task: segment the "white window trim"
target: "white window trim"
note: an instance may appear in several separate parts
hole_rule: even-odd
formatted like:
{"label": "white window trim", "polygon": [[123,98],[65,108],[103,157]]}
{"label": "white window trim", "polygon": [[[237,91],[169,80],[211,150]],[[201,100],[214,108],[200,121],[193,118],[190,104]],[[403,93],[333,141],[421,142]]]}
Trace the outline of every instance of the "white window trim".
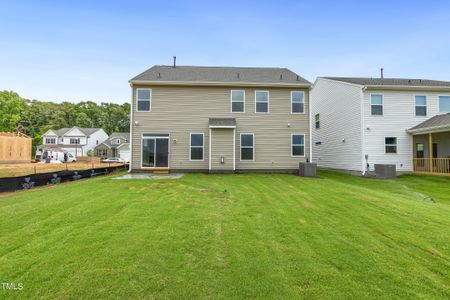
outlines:
{"label": "white window trim", "polygon": [[[378,93],[370,93],[370,116],[377,117],[383,117],[385,113],[384,106],[384,94]],[[382,105],[381,103],[382,109],[382,114],[380,115],[373,115],[372,112],[372,95],[381,95],[382,99]],[[373,104],[378,106],[380,105],[378,104]]]}
{"label": "white window trim", "polygon": [[[136,111],[139,112],[151,112],[152,110],[152,89],[148,88],[136,88],[136,93],[135,97],[136,103]],[[150,96],[149,103],[150,101],[149,110],[139,110],[138,107],[139,98],[138,100],[139,90],[148,90]]]}
{"label": "white window trim", "polygon": [[[46,137],[45,140],[45,144],[53,145],[57,143],[56,142],[57,138],[51,137]],[[53,140],[55,142],[48,142],[49,140]]]}
{"label": "white window trim", "polygon": [[[189,139],[189,161],[197,162],[204,161],[205,156],[204,149],[205,141],[205,137],[204,132],[190,132]],[[193,134],[203,135],[202,136],[202,146],[191,146],[191,139]],[[191,159],[191,151],[192,147],[198,148],[202,148],[202,159]]]}
{"label": "white window trim", "polygon": [[[242,132],[244,133],[240,133],[240,138],[239,142],[240,148],[240,154],[239,152],[240,157],[240,161],[245,162],[250,162],[255,161],[255,137],[254,133],[248,133]],[[247,146],[242,147],[242,135],[252,135],[253,147]],[[242,159],[242,148],[252,148],[252,159]]]}
{"label": "white window trim", "polygon": [[[141,133],[141,140],[140,149],[141,147],[140,155],[141,165],[141,169],[159,169],[157,168],[166,169],[170,169],[170,163],[171,143],[171,137],[170,133],[162,132],[157,134],[166,134],[169,136],[144,136],[144,134],[149,134],[147,133]],[[143,164],[143,140],[146,139],[153,139],[155,138],[164,138],[168,139],[168,166],[166,167],[144,167]],[[153,132],[151,133],[155,134],[157,133]]]}
{"label": "white window trim", "polygon": [[[384,139],[384,154],[389,155],[397,155],[398,153],[398,137],[394,136],[385,136]],[[394,153],[387,153],[386,150],[386,146],[395,146],[396,148],[396,152]],[[386,144],[386,138],[395,138],[396,140],[396,144]]]}
{"label": "white window trim", "polygon": [[[69,139],[69,144],[72,145],[81,145],[81,140],[78,136],[78,138],[72,137],[70,138]],[[79,142],[77,143],[72,143],[72,140],[76,140]]]}
{"label": "white window trim", "polygon": [[[300,157],[305,157],[306,155],[306,150],[305,139],[306,137],[304,133],[291,133],[290,140],[291,145],[290,149],[291,157],[295,158]],[[293,155],[293,146],[303,146],[304,148],[304,154],[302,155]],[[303,137],[303,144],[294,144],[293,141],[293,136],[296,135],[302,135]]]}
{"label": "white window trim", "polygon": [[[428,97],[425,95],[414,95],[414,116],[420,118],[422,118],[427,117],[428,113]],[[416,107],[425,107],[426,109],[426,114],[424,115],[417,115],[416,112]],[[416,97],[419,97],[417,96],[421,97],[425,97],[426,104],[424,105],[417,105],[416,102]]]}
{"label": "white window trim", "polygon": [[[245,90],[231,90],[230,93],[230,106],[231,104],[230,111],[232,113],[245,113],[246,94]],[[242,102],[243,104],[243,111],[241,112],[234,112],[233,109],[233,102],[237,102],[241,103]],[[243,92],[243,101],[237,101],[233,101],[233,92]]]}
{"label": "white window trim", "polygon": [[[270,113],[270,95],[269,91],[265,90],[255,90],[254,96],[255,102],[255,113],[266,114]],[[256,94],[259,92],[263,92],[267,93],[267,112],[257,112],[257,103],[258,103],[256,99]],[[262,103],[266,103],[264,102],[259,102]]]}
{"label": "white window trim", "polygon": [[[291,91],[290,96],[291,94],[290,104],[291,114],[305,114],[305,92],[303,91]],[[302,93],[303,95],[303,102],[299,102],[303,104],[303,112],[294,112],[292,111],[293,103],[294,103],[293,100],[293,93]]]}
{"label": "white window trim", "polygon": [[437,114],[445,114],[450,112],[441,112],[440,105],[440,97],[450,97],[450,95],[438,95],[438,100],[437,107],[438,105],[438,110]]}

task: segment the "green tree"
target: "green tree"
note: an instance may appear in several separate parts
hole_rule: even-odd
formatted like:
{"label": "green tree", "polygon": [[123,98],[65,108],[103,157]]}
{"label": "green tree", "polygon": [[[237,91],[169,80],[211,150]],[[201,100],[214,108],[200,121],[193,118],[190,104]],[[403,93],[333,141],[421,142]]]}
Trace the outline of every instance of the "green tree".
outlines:
{"label": "green tree", "polygon": [[10,91],[2,91],[0,94],[0,131],[12,132],[16,131],[17,127],[21,120],[21,113],[25,108],[26,104],[25,100],[20,97],[17,93]]}

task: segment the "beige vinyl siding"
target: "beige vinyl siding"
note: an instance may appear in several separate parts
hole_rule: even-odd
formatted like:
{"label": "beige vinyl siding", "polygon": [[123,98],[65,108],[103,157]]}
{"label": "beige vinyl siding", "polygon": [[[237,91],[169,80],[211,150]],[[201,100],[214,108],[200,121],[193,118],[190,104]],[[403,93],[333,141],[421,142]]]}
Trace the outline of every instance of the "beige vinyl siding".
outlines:
{"label": "beige vinyl siding", "polygon": [[[398,171],[412,171],[413,143],[412,136],[405,131],[438,114],[438,96],[444,94],[438,92],[416,91],[365,90],[364,94],[365,140],[365,154],[367,154],[370,170],[374,170],[374,164],[395,164]],[[371,116],[370,97],[371,94],[379,94],[383,95],[383,116]],[[415,116],[415,95],[422,95],[427,96],[427,116]],[[384,146],[385,137],[397,137],[397,154],[386,154]]]}
{"label": "beige vinyl siding", "polygon": [[[363,172],[362,135],[362,92],[361,87],[354,85],[344,83],[321,78],[318,78],[311,93],[312,113],[312,120],[311,124],[313,140],[313,161],[317,162],[319,167],[337,169],[357,171]],[[315,129],[315,114],[320,113],[320,129]],[[316,144],[316,142],[321,142],[321,144]]]}
{"label": "beige vinyl siding", "polygon": [[[139,169],[141,157],[141,134],[146,133],[170,133],[171,138],[169,159],[171,169],[198,169],[209,170],[209,131],[208,124],[209,118],[235,118],[237,123],[236,130],[236,169],[293,169],[298,168],[298,162],[305,161],[305,158],[291,158],[291,133],[305,133],[305,154],[309,155],[309,96],[308,89],[290,88],[247,88],[231,86],[227,87],[152,86],[133,86],[133,122],[138,122],[137,126],[133,124],[132,169]],[[240,132],[251,132],[255,134],[255,162],[240,162],[239,157],[239,136]],[[203,161],[189,161],[189,132],[203,132],[205,144]],[[152,88],[152,112],[136,112],[136,87]],[[305,90],[305,114],[291,114],[290,94],[292,90]],[[245,90],[245,113],[231,113],[230,90]],[[263,114],[255,113],[255,90],[269,90],[269,114]]]}
{"label": "beige vinyl siding", "polygon": [[[212,143],[211,152],[211,170],[233,170],[233,161],[234,157],[233,148],[234,129],[211,129],[211,145]],[[221,163],[221,159],[222,155],[224,158],[224,164]]]}

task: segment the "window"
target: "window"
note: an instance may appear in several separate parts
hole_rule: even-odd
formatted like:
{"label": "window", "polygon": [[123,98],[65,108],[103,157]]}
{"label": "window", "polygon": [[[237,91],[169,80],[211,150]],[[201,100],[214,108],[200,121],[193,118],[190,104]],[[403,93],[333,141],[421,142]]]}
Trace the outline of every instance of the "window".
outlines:
{"label": "window", "polygon": [[450,112],[450,96],[439,96],[439,111],[444,113],[449,112]]}
{"label": "window", "polygon": [[318,129],[320,128],[320,114],[316,114],[315,117],[315,128]]}
{"label": "window", "polygon": [[203,160],[204,146],[204,134],[202,133],[191,133],[190,136],[190,160]]}
{"label": "window", "polygon": [[291,113],[304,113],[304,92],[294,91],[292,91],[291,94]]}
{"label": "window", "polygon": [[74,144],[76,145],[80,144],[80,138],[70,138],[70,144]]}
{"label": "window", "polygon": [[231,93],[231,111],[234,112],[245,112],[245,91],[239,90],[232,90]]}
{"label": "window", "polygon": [[267,91],[255,91],[255,109],[256,113],[268,113],[269,111],[269,92]]}
{"label": "window", "polygon": [[304,156],[305,154],[304,144],[305,138],[304,134],[292,134],[291,142],[292,148],[292,156]]}
{"label": "window", "polygon": [[240,136],[241,159],[242,160],[254,160],[254,134],[252,133],[241,133]]}
{"label": "window", "polygon": [[120,139],[116,139],[116,144],[118,144],[118,146],[121,142],[121,140]]}
{"label": "window", "polygon": [[56,138],[46,138],[45,140],[45,144],[56,144]]}
{"label": "window", "polygon": [[383,115],[383,95],[377,94],[372,94],[371,97],[371,115]]}
{"label": "window", "polygon": [[415,96],[415,112],[416,116],[426,116],[427,114],[427,100],[426,96]]}
{"label": "window", "polygon": [[395,137],[386,137],[385,140],[385,153],[388,154],[393,154],[397,153],[397,138]]}
{"label": "window", "polygon": [[107,149],[97,149],[97,156],[102,157],[107,157]]}
{"label": "window", "polygon": [[417,143],[416,146],[416,158],[424,158],[424,144],[422,143]]}
{"label": "window", "polygon": [[151,111],[151,89],[142,89],[138,88],[137,91],[137,111]]}

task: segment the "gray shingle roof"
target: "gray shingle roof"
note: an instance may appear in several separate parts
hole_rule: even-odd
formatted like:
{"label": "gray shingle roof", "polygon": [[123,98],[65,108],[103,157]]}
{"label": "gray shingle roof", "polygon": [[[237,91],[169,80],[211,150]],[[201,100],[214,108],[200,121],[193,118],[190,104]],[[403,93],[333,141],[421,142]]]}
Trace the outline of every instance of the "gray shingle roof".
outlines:
{"label": "gray shingle roof", "polygon": [[297,74],[286,68],[241,67],[217,67],[195,66],[178,66],[175,68],[171,66],[160,65],[156,65],[142,73],[131,79],[131,81],[159,81],[163,82],[168,81],[179,82],[201,82],[234,83],[240,82],[243,83],[282,83],[310,85],[311,83]]}
{"label": "gray shingle roof", "polygon": [[115,132],[117,133],[112,133],[107,140],[102,143],[107,145],[111,148],[114,148],[123,145],[123,143],[119,145],[115,144],[112,143],[113,140],[117,138],[122,138],[126,140],[126,144],[130,142],[130,133],[120,132]]}
{"label": "gray shingle roof", "polygon": [[[88,136],[92,134],[101,129],[102,128],[83,128],[77,127],[78,129],[86,135]],[[65,134],[74,127],[70,127],[72,128],[62,128],[58,130],[52,130],[54,131],[56,135],[61,136]]]}
{"label": "gray shingle roof", "polygon": [[450,87],[450,82],[446,81],[442,81],[422,79],[393,78],[374,78],[352,77],[322,77],[324,78],[338,81],[360,85],[367,86],[404,86],[427,87]]}
{"label": "gray shingle roof", "polygon": [[420,132],[433,131],[433,130],[449,128],[450,131],[450,113],[445,113],[447,114],[437,115],[427,120],[408,130],[408,132],[414,133],[415,132]]}
{"label": "gray shingle roof", "polygon": [[111,134],[109,138],[123,138],[128,141],[130,140],[130,133],[126,132],[115,132]]}
{"label": "gray shingle roof", "polygon": [[234,118],[209,118],[209,127],[220,127],[224,126],[228,127],[232,126],[236,126],[236,119]]}

